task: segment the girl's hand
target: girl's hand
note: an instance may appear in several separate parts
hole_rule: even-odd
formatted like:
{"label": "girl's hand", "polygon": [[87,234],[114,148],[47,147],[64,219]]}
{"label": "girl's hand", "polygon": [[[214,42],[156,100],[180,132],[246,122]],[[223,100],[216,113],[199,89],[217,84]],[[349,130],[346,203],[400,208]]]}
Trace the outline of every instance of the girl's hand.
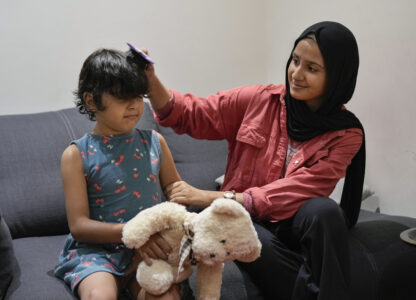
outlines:
{"label": "girl's hand", "polygon": [[172,249],[168,243],[163,238],[158,232],[149,238],[148,242],[143,245],[142,247],[137,250],[140,256],[145,262],[148,266],[152,265],[151,259],[149,258],[167,260],[168,256],[172,251]]}
{"label": "girl's hand", "polygon": [[186,206],[191,205],[200,208],[204,208],[210,205],[213,200],[208,191],[201,190],[194,187],[183,181],[178,181],[168,185],[165,189],[165,193],[168,199],[172,202],[178,203]]}

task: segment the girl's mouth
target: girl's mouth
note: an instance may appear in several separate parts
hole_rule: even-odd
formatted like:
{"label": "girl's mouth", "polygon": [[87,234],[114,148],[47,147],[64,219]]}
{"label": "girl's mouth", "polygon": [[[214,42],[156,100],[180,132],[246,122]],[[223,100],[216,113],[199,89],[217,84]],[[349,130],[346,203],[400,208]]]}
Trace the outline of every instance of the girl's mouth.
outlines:
{"label": "girl's mouth", "polygon": [[133,120],[137,119],[138,115],[128,115],[124,117],[124,118],[128,119]]}
{"label": "girl's mouth", "polygon": [[296,83],[292,81],[291,84],[290,83],[292,89],[299,89],[306,88],[306,86],[303,86]]}

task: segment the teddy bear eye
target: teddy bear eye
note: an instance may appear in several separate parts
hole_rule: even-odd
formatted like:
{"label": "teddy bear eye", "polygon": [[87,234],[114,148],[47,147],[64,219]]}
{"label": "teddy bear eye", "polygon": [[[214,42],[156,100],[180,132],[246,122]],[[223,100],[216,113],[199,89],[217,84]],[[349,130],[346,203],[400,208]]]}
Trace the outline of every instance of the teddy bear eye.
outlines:
{"label": "teddy bear eye", "polygon": [[226,240],[221,240],[220,242],[224,244],[226,243]]}

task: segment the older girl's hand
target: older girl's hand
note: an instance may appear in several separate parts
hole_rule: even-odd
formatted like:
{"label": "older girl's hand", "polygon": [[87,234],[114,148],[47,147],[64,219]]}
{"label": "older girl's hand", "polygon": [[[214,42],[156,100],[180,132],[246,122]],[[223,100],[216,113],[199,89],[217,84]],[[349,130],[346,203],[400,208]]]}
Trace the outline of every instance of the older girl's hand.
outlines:
{"label": "older girl's hand", "polygon": [[158,233],[156,233],[149,238],[148,242],[143,245],[142,247],[137,250],[140,256],[145,262],[148,266],[152,265],[151,259],[149,258],[167,260],[168,256],[172,251],[171,247],[165,239]]}
{"label": "older girl's hand", "polygon": [[[167,90],[159,79],[156,75],[154,65],[149,63],[146,68],[145,72],[149,83],[149,89],[146,96],[151,101],[153,109],[160,109],[164,107],[169,101],[171,97],[171,93]],[[149,52],[145,49],[140,49],[147,54]]]}
{"label": "older girl's hand", "polygon": [[[152,63],[148,63],[146,67],[146,68],[145,72],[149,80],[152,79],[155,73],[155,69],[153,64]],[[149,55],[149,53],[147,49],[143,48],[139,49],[142,51],[147,55]]]}
{"label": "older girl's hand", "polygon": [[209,191],[200,190],[190,185],[184,181],[178,181],[168,185],[165,189],[165,193],[168,199],[172,202],[178,203],[186,206],[191,205],[200,208],[204,208],[210,205],[213,200],[211,196]]}

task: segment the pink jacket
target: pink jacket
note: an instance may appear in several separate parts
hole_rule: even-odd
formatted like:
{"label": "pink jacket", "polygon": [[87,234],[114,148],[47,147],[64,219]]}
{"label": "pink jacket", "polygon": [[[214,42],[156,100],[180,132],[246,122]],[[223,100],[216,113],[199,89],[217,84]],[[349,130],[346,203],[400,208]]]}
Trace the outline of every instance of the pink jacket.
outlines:
{"label": "pink jacket", "polygon": [[222,190],[233,190],[250,194],[253,202],[246,206],[254,218],[276,221],[292,217],[302,204],[310,198],[330,195],[339,179],[345,176],[346,169],[362,144],[362,131],[358,128],[328,132],[309,140],[291,159],[283,178],[281,176],[288,144],[288,136],[286,128],[285,85],[276,86],[272,85],[265,86],[257,85],[255,86],[245,86],[202,98],[189,94],[184,95],[172,90],[174,101],[173,109],[164,119],[155,118],[161,125],[171,127],[178,133],[187,133],[195,138],[219,140],[224,139],[228,140],[229,152]]}

